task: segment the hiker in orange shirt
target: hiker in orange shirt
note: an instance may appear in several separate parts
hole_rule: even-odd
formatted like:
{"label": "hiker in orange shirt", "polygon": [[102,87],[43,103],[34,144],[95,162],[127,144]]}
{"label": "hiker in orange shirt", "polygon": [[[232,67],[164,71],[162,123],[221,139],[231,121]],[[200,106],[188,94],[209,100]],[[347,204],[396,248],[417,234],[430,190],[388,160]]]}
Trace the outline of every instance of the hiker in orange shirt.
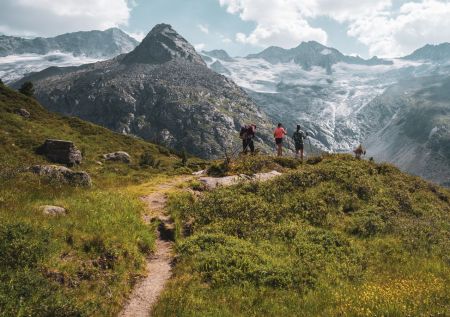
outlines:
{"label": "hiker in orange shirt", "polygon": [[282,145],[284,136],[288,133],[287,132],[281,123],[278,123],[277,127],[274,132],[275,141],[277,148],[277,154],[278,156],[282,156]]}

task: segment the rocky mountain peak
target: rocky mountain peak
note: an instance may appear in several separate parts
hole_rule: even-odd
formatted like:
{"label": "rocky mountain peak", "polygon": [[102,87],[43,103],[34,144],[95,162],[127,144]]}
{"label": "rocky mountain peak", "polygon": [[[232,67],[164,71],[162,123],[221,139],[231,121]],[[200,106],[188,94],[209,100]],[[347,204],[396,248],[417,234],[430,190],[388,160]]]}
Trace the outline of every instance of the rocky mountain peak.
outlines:
{"label": "rocky mountain peak", "polygon": [[139,45],[123,59],[123,63],[130,64],[134,63],[149,64],[161,64],[176,59],[183,59],[195,63],[206,65],[200,56],[189,42],[180,35],[168,24],[159,24],[154,27]]}
{"label": "rocky mountain peak", "polygon": [[434,45],[428,44],[416,50],[411,54],[407,56],[403,57],[403,59],[412,60],[425,60],[439,62],[447,60],[450,60],[450,43],[440,43],[442,44]]}

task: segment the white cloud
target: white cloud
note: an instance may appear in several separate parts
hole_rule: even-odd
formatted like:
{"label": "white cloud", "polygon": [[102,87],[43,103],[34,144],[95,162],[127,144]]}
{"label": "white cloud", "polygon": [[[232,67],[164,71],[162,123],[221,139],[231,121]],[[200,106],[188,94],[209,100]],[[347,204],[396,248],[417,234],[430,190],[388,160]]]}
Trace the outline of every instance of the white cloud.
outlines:
{"label": "white cloud", "polygon": [[249,34],[239,33],[235,35],[238,42],[259,46],[277,45],[286,48],[290,48],[298,45],[301,41],[314,40],[325,44],[327,41],[327,34],[323,29],[311,27],[305,18],[314,14],[310,11],[311,5],[315,0],[306,0],[302,1],[292,0],[272,0],[269,4],[263,0],[219,0],[221,6],[226,7],[228,12],[234,14],[238,14],[242,20],[256,22],[256,28]]}
{"label": "white cloud", "polygon": [[435,44],[450,40],[450,0],[410,0],[397,9],[392,4],[400,0],[301,0],[273,0],[268,4],[266,0],[219,0],[220,5],[226,8],[229,13],[239,15],[243,21],[251,21],[256,23],[254,30],[248,34],[236,33],[236,41],[257,46],[265,46],[274,45],[288,48],[298,45],[300,41],[315,40],[326,45],[327,35],[323,29],[312,27],[308,21],[318,17],[327,17],[342,23],[342,27],[347,27],[347,34],[364,44],[368,47],[370,54],[389,57],[404,55],[426,44]]}
{"label": "white cloud", "polygon": [[2,10],[0,10],[0,29],[8,29],[11,33],[20,34],[29,34],[47,36],[82,30],[89,30],[98,29],[103,30],[112,27],[127,25],[132,7],[134,2],[125,0],[60,0],[56,1],[52,0],[2,0]]}
{"label": "white cloud", "polygon": [[140,42],[144,39],[147,34],[143,32],[128,32],[126,33],[135,39]]}
{"label": "white cloud", "polygon": [[204,43],[198,43],[200,44],[195,44],[194,47],[196,51],[200,51],[204,49],[206,46]]}
{"label": "white cloud", "polygon": [[357,20],[351,23],[349,29],[348,34],[355,37],[360,41],[368,46],[371,54],[382,56],[399,56],[407,54],[416,49],[426,44],[435,44],[449,41],[450,37],[450,3],[446,1],[429,0],[425,0],[421,2],[410,2],[403,5],[397,14],[380,14],[369,19],[363,19]]}
{"label": "white cloud", "polygon": [[232,40],[228,38],[223,38],[221,41],[226,44],[228,44],[232,43]]}
{"label": "white cloud", "polygon": [[202,32],[206,34],[209,34],[209,30],[208,26],[202,24],[198,24],[197,26],[200,30]]}

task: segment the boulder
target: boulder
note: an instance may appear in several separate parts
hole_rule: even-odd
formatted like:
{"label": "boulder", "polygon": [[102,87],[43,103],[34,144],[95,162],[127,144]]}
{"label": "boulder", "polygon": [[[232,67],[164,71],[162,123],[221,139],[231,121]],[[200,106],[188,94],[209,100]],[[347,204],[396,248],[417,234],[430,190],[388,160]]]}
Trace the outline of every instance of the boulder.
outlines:
{"label": "boulder", "polygon": [[40,206],[39,209],[42,210],[43,214],[51,216],[55,216],[66,215],[66,209],[62,207],[49,205],[43,205],[45,206]]}
{"label": "boulder", "polygon": [[37,153],[45,156],[49,160],[54,163],[67,164],[65,165],[72,166],[76,164],[80,164],[82,160],[82,154],[73,143],[74,142],[68,141],[51,139],[47,139],[44,144],[39,147],[36,151]]}
{"label": "boulder", "polygon": [[53,181],[58,182],[62,184],[68,184],[73,186],[77,186],[90,187],[92,183],[91,177],[86,172],[82,171],[77,172],[70,169],[66,167],[53,165],[37,165],[30,168],[29,171],[30,171],[41,176],[46,177]]}
{"label": "boulder", "polygon": [[31,114],[30,113],[30,112],[23,108],[20,108],[16,113],[21,116],[25,118],[29,118]]}
{"label": "boulder", "polygon": [[120,162],[127,163],[127,164],[131,162],[131,156],[127,153],[123,151],[117,151],[119,152],[107,153],[109,154],[104,154],[103,157],[106,161],[116,161]]}

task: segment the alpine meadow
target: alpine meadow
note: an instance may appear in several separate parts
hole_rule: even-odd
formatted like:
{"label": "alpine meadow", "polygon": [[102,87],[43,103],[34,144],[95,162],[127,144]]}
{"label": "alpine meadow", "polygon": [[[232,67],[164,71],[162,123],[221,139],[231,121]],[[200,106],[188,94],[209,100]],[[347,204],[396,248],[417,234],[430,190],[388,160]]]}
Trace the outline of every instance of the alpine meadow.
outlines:
{"label": "alpine meadow", "polygon": [[308,1],[284,0],[151,0],[96,0],[26,1],[0,0],[0,253],[0,317],[134,317],[337,316],[357,317],[450,316],[450,26],[448,22],[450,3],[445,0]]}

